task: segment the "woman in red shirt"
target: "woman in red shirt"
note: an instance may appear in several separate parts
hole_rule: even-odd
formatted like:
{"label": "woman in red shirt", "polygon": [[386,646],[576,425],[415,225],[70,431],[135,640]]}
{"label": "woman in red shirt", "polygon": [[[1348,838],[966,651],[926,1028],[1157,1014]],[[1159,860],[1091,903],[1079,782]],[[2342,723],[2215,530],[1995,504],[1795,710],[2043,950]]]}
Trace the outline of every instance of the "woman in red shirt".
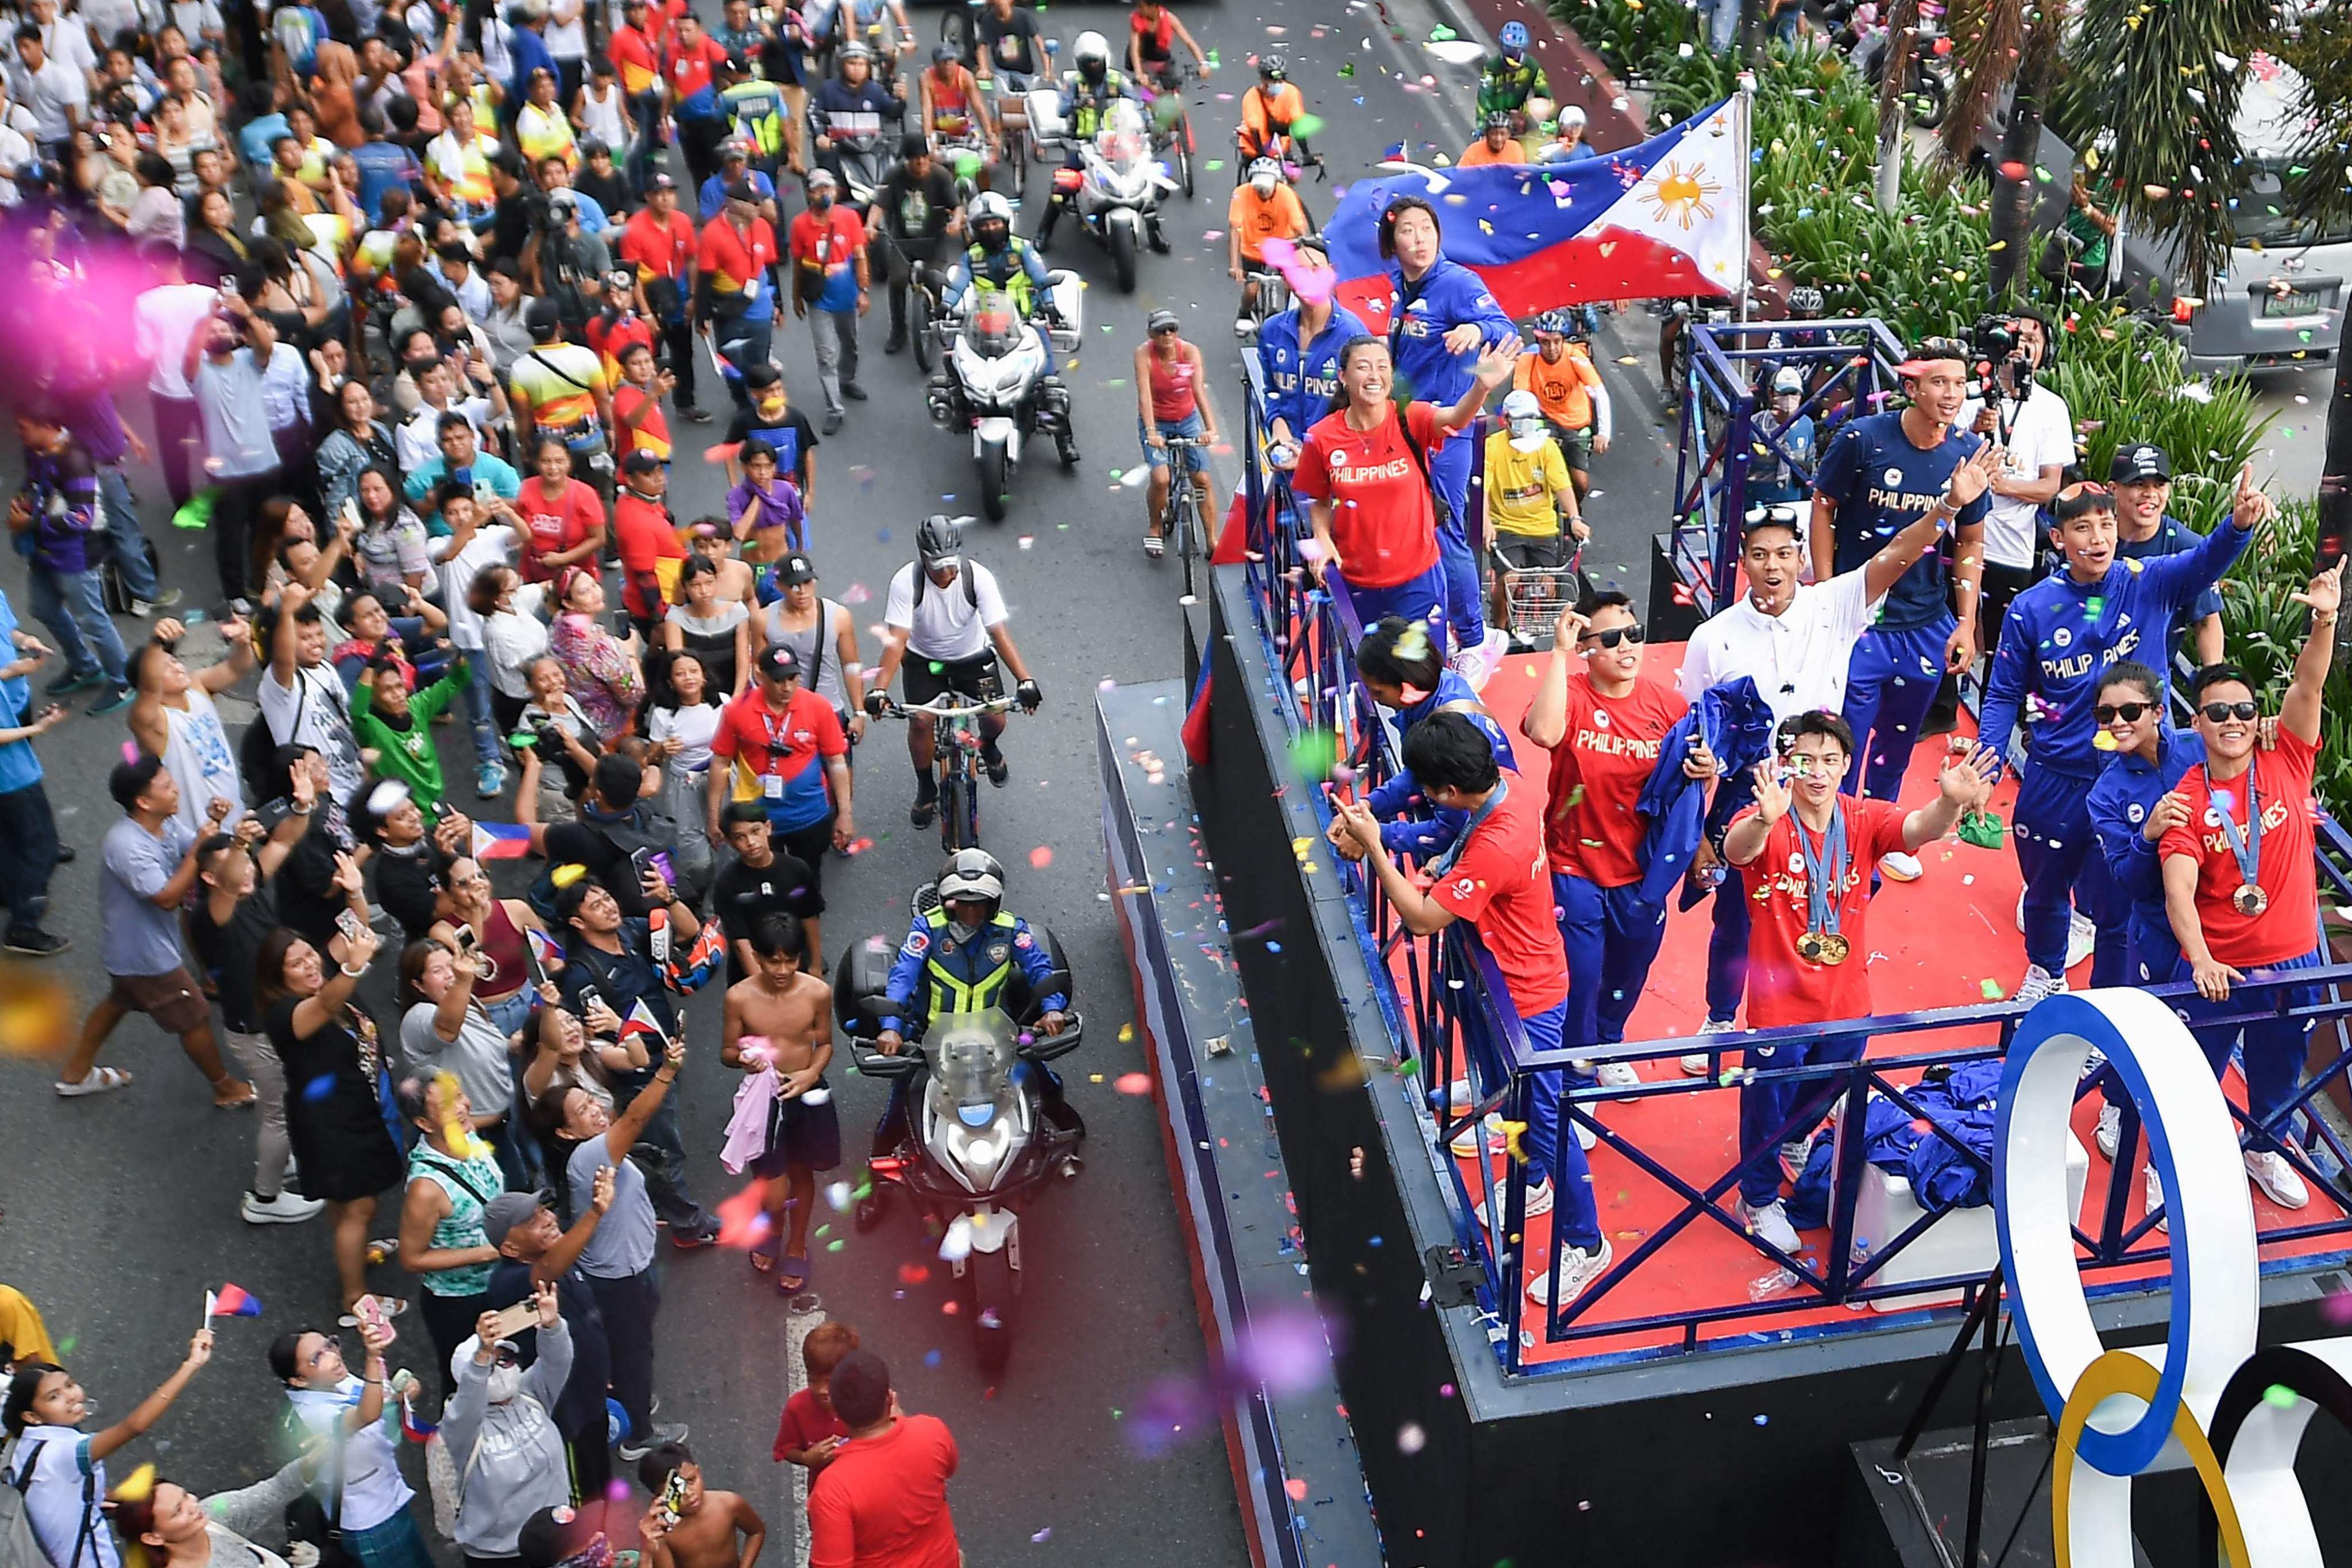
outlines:
{"label": "woman in red shirt", "polygon": [[604,504],[592,487],[572,477],[572,456],[561,437],[544,435],[536,445],[534,476],[523,483],[513,508],[525,520],[527,531],[520,565],[526,582],[552,580],[567,566],[593,562],[606,542],[606,520]]}
{"label": "woman in red shirt", "polygon": [[1393,369],[1386,340],[1365,333],[1343,345],[1339,363],[1343,406],[1310,427],[1292,479],[1295,493],[1308,500],[1315,539],[1307,562],[1319,583],[1336,569],[1346,584],[1361,626],[1372,626],[1390,614],[1426,623],[1439,646],[1444,646],[1447,616],[1428,465],[1448,436],[1471,425],[1486,396],[1513,376],[1520,346],[1517,336],[1481,350],[1471,385],[1457,403],[1444,411],[1421,400],[1406,403],[1402,419],[1391,397]]}
{"label": "woman in red shirt", "polygon": [[[1747,870],[1742,883],[1752,900],[1748,1019],[1750,1029],[1834,1022],[1868,1016],[1871,1006],[1865,918],[1874,868],[1887,852],[1914,852],[1953,830],[1961,811],[1988,795],[1999,754],[1983,745],[1944,757],[1936,801],[1907,814],[1895,802],[1841,795],[1840,786],[1855,749],[1851,727],[1837,714],[1814,710],[1788,719],[1778,732],[1780,757],[1756,767],[1755,804],[1735,816],[1725,837],[1724,859]],[[1801,1158],[1814,1127],[1839,1092],[1834,1082],[1750,1081],[1740,1089],[1740,1215],[1756,1237],[1794,1258],[1800,1246],[1780,1195],[1780,1172],[1771,1146]],[[1853,1060],[1864,1046],[1857,1035],[1832,1041],[1785,1041],[1749,1048],[1747,1066],[1759,1070]]]}
{"label": "woman in red shirt", "polygon": [[[1559,618],[1554,649],[1521,726],[1524,736],[1552,752],[1544,826],[1553,900],[1569,972],[1570,1005],[1564,1040],[1570,1047],[1621,1043],[1663,938],[1666,910],[1642,898],[1644,870],[1638,855],[1647,825],[1636,805],[1661,759],[1662,741],[1691,708],[1673,687],[1643,679],[1643,633],[1626,594],[1599,592]],[[1701,742],[1676,761],[1689,778],[1713,780],[1719,766]],[[1631,1063],[1610,1063],[1599,1068],[1598,1082],[1620,1088],[1640,1081]],[[1590,1076],[1571,1071],[1571,1080],[1592,1081]]]}
{"label": "woman in red shirt", "polygon": [[[2193,979],[2201,997],[2188,1009],[2191,1019],[2221,1012],[2234,983],[2326,964],[2326,951],[2319,942],[2311,789],[2321,731],[2323,689],[2331,664],[2344,564],[2340,560],[2293,597],[2313,611],[2311,630],[2299,652],[2281,709],[2275,750],[2258,745],[2260,710],[2250,679],[2231,665],[2212,665],[2198,672],[2190,687],[2195,728],[2206,745],[2206,760],[2159,801],[2151,816],[2164,824],[2159,847],[2168,914],[2182,952],[2174,980]],[[2281,1151],[2282,1120],[2298,1088],[2308,1024],[2284,1015],[2246,1023],[2242,1034],[2248,1111],[2260,1125],[2249,1137],[2244,1162],[2252,1179],[2281,1207],[2298,1210],[2310,1201],[2307,1189]],[[2231,1031],[2202,1030],[2218,1075],[2227,1065]],[[2317,1005],[2316,988],[2298,986],[2278,1000],[2297,1010]]]}

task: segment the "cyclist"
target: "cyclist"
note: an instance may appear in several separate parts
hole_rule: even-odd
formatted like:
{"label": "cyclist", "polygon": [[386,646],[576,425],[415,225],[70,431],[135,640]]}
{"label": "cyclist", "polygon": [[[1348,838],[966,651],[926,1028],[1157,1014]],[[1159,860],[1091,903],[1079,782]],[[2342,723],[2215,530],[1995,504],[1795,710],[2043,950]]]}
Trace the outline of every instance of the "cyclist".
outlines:
{"label": "cyclist", "polygon": [[[1276,467],[1286,470],[1295,465],[1307,431],[1330,410],[1339,393],[1339,360],[1342,344],[1370,331],[1360,318],[1324,292],[1315,299],[1298,293],[1292,308],[1265,321],[1257,330],[1255,349],[1266,388],[1265,407],[1270,458]],[[1328,269],[1328,253],[1319,235],[1299,240],[1301,264]]]}
{"label": "cyclist", "polygon": [[1255,160],[1250,167],[1246,182],[1236,187],[1228,205],[1229,277],[1242,285],[1240,310],[1235,321],[1235,335],[1246,341],[1253,333],[1261,285],[1257,275],[1268,269],[1262,248],[1268,238],[1297,239],[1310,232],[1306,213],[1277,160],[1269,157]]}
{"label": "cyclist", "polygon": [[1277,53],[1261,57],[1258,67],[1259,81],[1243,95],[1241,123],[1237,130],[1236,184],[1245,178],[1248,166],[1258,157],[1270,156],[1279,159],[1307,154],[1291,130],[1307,112],[1302,93],[1287,81],[1286,60]]}
{"label": "cyclist", "polygon": [[1483,65],[1475,107],[1482,117],[1498,110],[1510,114],[1513,134],[1524,135],[1530,121],[1527,107],[1531,97],[1550,100],[1553,96],[1543,68],[1528,55],[1529,35],[1525,24],[1515,20],[1505,24],[1498,33],[1498,53]]}
{"label": "cyclist", "polygon": [[[867,40],[869,33],[890,49],[893,64],[897,56],[913,54],[918,43],[903,0],[837,0],[827,17],[813,30],[821,36],[831,32],[833,43],[844,49],[853,45],[872,48]],[[892,44],[890,35],[894,24],[896,42]]]}
{"label": "cyclist", "polygon": [[970,143],[982,150],[991,164],[1003,155],[1000,135],[972,72],[961,64],[955,47],[943,43],[934,47],[931,65],[918,82],[922,126],[941,148],[950,142]]}
{"label": "cyclist", "polygon": [[919,132],[908,132],[901,143],[901,161],[886,178],[866,216],[869,230],[887,234],[889,301],[891,323],[885,353],[900,353],[908,345],[907,303],[908,280],[917,268],[928,275],[938,264],[946,240],[964,228],[952,176],[933,158],[928,139]]}
{"label": "cyclist", "polygon": [[1175,90],[1179,84],[1172,54],[1173,46],[1180,42],[1191,54],[1199,71],[1205,76],[1212,68],[1204,52],[1172,10],[1157,0],[1137,0],[1131,12],[1127,64],[1135,79],[1150,82],[1161,90]]}
{"label": "cyclist", "polygon": [[[1035,1026],[1044,1035],[1058,1035],[1066,1026],[1067,996],[1060,991],[1044,992],[1055,970],[1046,944],[1021,918],[1003,910],[1004,875],[1002,864],[982,849],[968,848],[950,855],[936,880],[937,905],[918,913],[891,968],[886,989],[892,1001],[926,1023],[940,1014],[982,1012],[1000,1006],[1016,1016],[1032,1004],[1044,1009]],[[907,1133],[908,1079],[896,1079],[873,1144],[876,1156],[888,1155]],[[1060,1125],[1074,1124],[1059,1078],[1042,1063],[1023,1063],[1039,1075],[1044,1113]],[[896,1055],[905,1045],[900,1018],[884,1019],[876,1044],[884,1055]]]}
{"label": "cyclist", "polygon": [[1498,110],[1486,115],[1481,137],[1467,147],[1457,161],[1457,166],[1465,168],[1494,164],[1520,164],[1528,162],[1523,143],[1513,137],[1513,117],[1509,112]]}
{"label": "cyclist", "polygon": [[1212,551],[1218,516],[1208,450],[1218,440],[1215,416],[1208,396],[1204,360],[1199,348],[1182,338],[1180,319],[1163,307],[1151,312],[1148,321],[1149,341],[1135,351],[1134,377],[1139,397],[1139,430],[1150,472],[1147,490],[1148,529],[1142,543],[1146,555],[1158,560],[1164,552],[1162,524],[1168,505],[1171,459],[1165,442],[1172,436],[1193,443],[1183,454],[1185,466],[1199,496],[1203,548]]}
{"label": "cyclist", "polygon": [[1537,348],[1522,356],[1513,382],[1516,388],[1532,392],[1560,447],[1580,500],[1589,489],[1592,455],[1608,451],[1612,432],[1612,409],[1609,395],[1591,359],[1587,333],[1573,325],[1566,310],[1545,310],[1531,323]]}
{"label": "cyclist", "polygon": [[[1133,98],[1126,77],[1110,68],[1108,43],[1099,32],[1089,30],[1079,35],[1072,47],[1073,68],[1063,73],[1060,83],[1062,113],[1065,122],[1065,166],[1072,171],[1083,168],[1079,148],[1094,137],[1110,106],[1121,98]],[[1039,247],[1047,246],[1066,198],[1058,189],[1047,204],[1036,237]],[[1151,231],[1156,248],[1166,249],[1155,223]]]}
{"label": "cyclist", "polygon": [[[1034,12],[1027,7],[1016,7],[1011,0],[990,0],[974,23],[974,69],[982,82],[1000,82],[1008,93],[1026,92],[1046,70],[1043,41]],[[1015,111],[1017,105],[1000,100],[1004,111]]]}
{"label": "cyclist", "polygon": [[[886,602],[884,655],[864,700],[868,716],[880,717],[887,710],[887,689],[905,662],[904,702],[911,710],[950,693],[966,700],[991,700],[1001,694],[1000,658],[1018,682],[1014,695],[1024,710],[1034,712],[1042,702],[1042,689],[1029,674],[1005,623],[1008,614],[992,572],[976,563],[961,560],[961,528],[956,520],[934,513],[918,530],[919,560],[900,568],[891,580]],[[929,826],[938,809],[933,724],[927,716],[908,714],[908,743],[918,787],[908,821],[918,828]],[[992,784],[1002,788],[1009,779],[1009,766],[999,747],[1004,719],[994,713],[983,718],[982,760]]]}

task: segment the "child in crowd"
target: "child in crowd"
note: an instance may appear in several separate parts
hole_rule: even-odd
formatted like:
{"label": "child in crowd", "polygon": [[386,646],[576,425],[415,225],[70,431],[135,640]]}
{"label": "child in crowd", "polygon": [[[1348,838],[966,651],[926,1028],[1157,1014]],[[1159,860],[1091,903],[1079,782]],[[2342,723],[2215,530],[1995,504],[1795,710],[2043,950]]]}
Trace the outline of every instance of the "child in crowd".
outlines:
{"label": "child in crowd", "polygon": [[806,1466],[813,1480],[830,1463],[850,1433],[832,1405],[830,1383],[833,1372],[850,1352],[859,1348],[859,1337],[852,1325],[839,1320],[829,1320],[809,1332],[803,1343],[802,1352],[808,1386],[790,1396],[782,1411],[772,1451],[773,1460]]}

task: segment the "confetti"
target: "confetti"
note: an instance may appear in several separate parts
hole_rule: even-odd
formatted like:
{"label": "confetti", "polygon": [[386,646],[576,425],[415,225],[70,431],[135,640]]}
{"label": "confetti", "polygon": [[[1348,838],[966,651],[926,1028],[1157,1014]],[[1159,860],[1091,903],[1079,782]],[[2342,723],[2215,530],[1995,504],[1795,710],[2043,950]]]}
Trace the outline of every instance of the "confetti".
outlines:
{"label": "confetti", "polygon": [[1151,1089],[1151,1080],[1148,1074],[1138,1071],[1120,1075],[1111,1085],[1119,1093],[1133,1096],[1148,1095]]}
{"label": "confetti", "polygon": [[1031,850],[1028,857],[1029,863],[1033,868],[1044,869],[1050,866],[1054,858],[1054,853],[1050,847],[1040,845]]}

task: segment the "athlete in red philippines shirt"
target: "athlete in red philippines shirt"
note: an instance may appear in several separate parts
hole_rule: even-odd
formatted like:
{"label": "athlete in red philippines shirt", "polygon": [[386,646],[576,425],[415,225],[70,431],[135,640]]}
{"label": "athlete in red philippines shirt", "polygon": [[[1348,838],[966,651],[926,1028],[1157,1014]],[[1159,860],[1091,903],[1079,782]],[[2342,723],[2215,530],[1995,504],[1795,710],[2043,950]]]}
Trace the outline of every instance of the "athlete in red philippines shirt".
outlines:
{"label": "athlete in red philippines shirt", "polygon": [[[1430,863],[1425,888],[1399,868],[1386,848],[1375,814],[1363,803],[1334,798],[1333,810],[1377,877],[1383,893],[1406,928],[1416,935],[1433,934],[1459,919],[1468,920],[1499,971],[1530,1047],[1546,1052],[1561,1047],[1570,990],[1553,921],[1539,804],[1526,783],[1503,777],[1486,736],[1463,713],[1440,710],[1414,724],[1404,735],[1402,758],[1433,806],[1466,813],[1469,824],[1454,847]],[[1612,1253],[1599,1226],[1587,1163],[1576,1137],[1561,1135],[1560,1068],[1532,1073],[1528,1139],[1537,1170],[1549,1181],[1528,1191],[1528,1217],[1553,1208],[1559,1300],[1570,1300],[1608,1266]],[[1552,1299],[1551,1270],[1529,1262],[1528,1295],[1539,1303]]]}
{"label": "athlete in red philippines shirt", "polygon": [[1447,436],[1470,426],[1487,395],[1513,375],[1520,345],[1516,336],[1480,351],[1472,384],[1452,407],[1441,410],[1425,402],[1410,402],[1401,418],[1391,399],[1393,368],[1386,342],[1366,334],[1343,346],[1339,368],[1345,405],[1311,426],[1292,478],[1294,492],[1308,500],[1316,542],[1307,561],[1319,584],[1334,569],[1340,571],[1363,626],[1391,614],[1428,624],[1440,647],[1444,647],[1444,599],[1428,467]]}
{"label": "athlete in red philippines shirt", "polygon": [[[1961,812],[1987,795],[1999,754],[1982,745],[1944,757],[1936,801],[1908,813],[1893,802],[1839,794],[1853,749],[1853,731],[1839,715],[1817,710],[1794,715],[1780,727],[1780,758],[1756,767],[1755,804],[1735,816],[1726,835],[1724,858],[1745,870],[1742,884],[1752,900],[1747,1022],[1751,1030],[1864,1017],[1871,1010],[1865,920],[1873,868],[1887,852],[1914,852],[1953,830]],[[1780,1196],[1780,1173],[1773,1147],[1809,1146],[1811,1133],[1838,1092],[1833,1083],[1750,1081],[1740,1089],[1741,1215],[1756,1237],[1794,1258],[1800,1246]],[[1748,1066],[1759,1070],[1852,1060],[1864,1049],[1859,1037],[1831,1041],[1784,1041],[1748,1049]]]}
{"label": "athlete in red philippines shirt", "polygon": [[[2201,995],[2189,1016],[2220,1013],[2234,983],[2326,964],[2326,951],[2319,942],[2311,787],[2321,731],[2323,688],[2330,668],[2345,563],[2340,560],[2293,597],[2313,609],[2312,623],[2281,706],[2275,751],[2259,749],[2259,706],[2250,679],[2233,666],[2215,665],[2200,671],[2190,686],[2195,728],[2206,744],[2206,760],[2159,801],[2150,817],[2164,824],[2159,847],[2168,914],[2182,952],[2175,980],[2193,978]],[[2310,1201],[2307,1189],[2280,1149],[2285,1129],[2277,1125],[2295,1094],[2305,1053],[2305,1023],[2284,1016],[2243,1026],[2243,1062],[2249,1111],[2264,1129],[2249,1136],[2245,1164],[2254,1182],[2280,1206],[2298,1210]],[[2227,1064],[2231,1031],[2203,1031],[2218,1074]],[[2317,1005],[2316,988],[2295,985],[2281,999],[2296,1009]]]}
{"label": "athlete in red philippines shirt", "polygon": [[[1554,649],[1520,727],[1525,737],[1551,752],[1545,829],[1552,894],[1570,977],[1570,1011],[1565,1040],[1570,1047],[1622,1043],[1663,936],[1665,910],[1641,898],[1643,869],[1638,855],[1647,825],[1635,805],[1659,763],[1663,738],[1689,712],[1690,703],[1665,683],[1643,679],[1643,632],[1624,593],[1600,592],[1559,617]],[[1703,783],[1716,777],[1719,765],[1701,742],[1676,760],[1689,777]],[[1617,1088],[1640,1081],[1632,1063],[1601,1065],[1598,1081]],[[1572,1070],[1571,1082],[1590,1081]]]}

